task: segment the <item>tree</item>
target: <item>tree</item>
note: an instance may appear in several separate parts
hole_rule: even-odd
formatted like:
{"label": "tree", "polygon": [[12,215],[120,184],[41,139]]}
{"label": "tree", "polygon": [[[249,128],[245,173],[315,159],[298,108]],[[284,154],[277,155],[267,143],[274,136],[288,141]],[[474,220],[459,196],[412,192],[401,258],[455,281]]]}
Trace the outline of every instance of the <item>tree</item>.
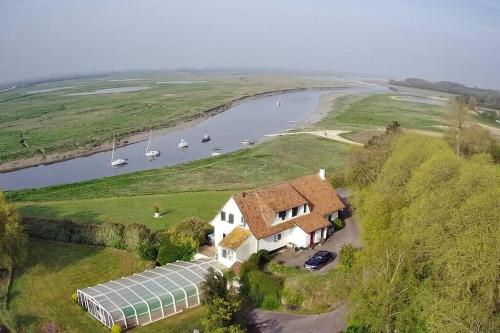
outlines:
{"label": "tree", "polygon": [[228,299],[227,281],[224,276],[219,275],[215,272],[214,268],[210,267],[207,273],[204,281],[201,287],[203,294],[203,298],[205,303],[211,303],[215,298]]}
{"label": "tree", "polygon": [[500,212],[500,169],[491,163],[491,158],[484,154],[477,154],[468,159],[458,158],[442,139],[410,135],[405,135],[398,139],[374,182],[362,188],[356,196],[354,204],[361,220],[362,233],[364,248],[355,264],[362,272],[359,288],[354,288],[350,298],[352,312],[351,319],[357,326],[372,332],[496,332],[500,329],[497,312],[499,297],[498,292],[500,252],[498,248]]}
{"label": "tree", "polygon": [[14,209],[6,200],[4,194],[0,191],[0,270],[5,269],[10,270],[10,269],[19,265],[23,262],[27,254],[26,250],[27,238],[25,234],[18,215]]}
{"label": "tree", "polygon": [[[224,328],[228,329],[235,324],[236,317],[241,308],[241,302],[232,298],[226,299],[218,297],[214,297],[207,305],[208,311],[207,318],[202,321],[204,328],[204,332],[210,333],[221,332],[227,332],[225,331],[219,331]],[[234,330],[235,327],[231,328]]]}

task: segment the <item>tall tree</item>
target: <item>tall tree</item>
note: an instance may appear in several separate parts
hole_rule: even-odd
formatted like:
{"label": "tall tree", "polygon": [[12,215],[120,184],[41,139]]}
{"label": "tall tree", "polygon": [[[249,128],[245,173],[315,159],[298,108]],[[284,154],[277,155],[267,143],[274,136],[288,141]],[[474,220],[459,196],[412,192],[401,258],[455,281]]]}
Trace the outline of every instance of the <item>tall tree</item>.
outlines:
{"label": "tall tree", "polygon": [[26,248],[27,238],[20,222],[19,216],[12,206],[7,202],[4,194],[0,191],[0,269],[10,269],[22,263],[26,256]]}

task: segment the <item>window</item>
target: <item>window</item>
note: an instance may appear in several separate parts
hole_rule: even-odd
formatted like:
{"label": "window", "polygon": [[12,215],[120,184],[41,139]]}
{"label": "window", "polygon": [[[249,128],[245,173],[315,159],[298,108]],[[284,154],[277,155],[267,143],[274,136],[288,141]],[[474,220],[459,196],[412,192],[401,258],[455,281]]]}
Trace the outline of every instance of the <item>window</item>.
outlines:
{"label": "window", "polygon": [[222,235],[222,238],[225,238],[226,236],[226,234],[224,232]]}
{"label": "window", "polygon": [[297,216],[298,212],[298,207],[296,207],[292,209],[292,217],[293,217]]}
{"label": "window", "polygon": [[232,250],[222,249],[222,257],[227,259],[229,260],[233,260],[234,256],[234,252]]}
{"label": "window", "polygon": [[307,204],[304,204],[303,207],[303,212],[306,213],[307,211]]}
{"label": "window", "polygon": [[245,225],[246,227],[246,223],[244,217],[242,216],[241,218],[240,225],[244,227]]}
{"label": "window", "polygon": [[281,220],[285,220],[286,216],[286,211],[282,211],[280,212],[279,213],[279,217]]}
{"label": "window", "polygon": [[229,214],[229,217],[228,222],[231,224],[235,223],[234,222],[234,215],[233,214]]}
{"label": "window", "polygon": [[281,233],[274,235],[274,242],[276,242],[280,240],[281,240]]}
{"label": "window", "polygon": [[221,213],[221,221],[225,221],[226,219],[226,213],[223,211],[221,211],[220,215]]}

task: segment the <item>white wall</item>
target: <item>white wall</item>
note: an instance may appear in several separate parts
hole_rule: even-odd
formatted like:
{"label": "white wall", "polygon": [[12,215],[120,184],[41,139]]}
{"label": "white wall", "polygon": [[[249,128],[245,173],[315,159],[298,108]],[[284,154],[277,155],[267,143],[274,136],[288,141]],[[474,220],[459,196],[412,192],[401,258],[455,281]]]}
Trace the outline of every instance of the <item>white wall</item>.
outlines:
{"label": "white wall", "polygon": [[[214,228],[214,234],[215,246],[223,239],[223,234],[229,234],[235,227],[240,226],[242,214],[239,208],[233,198],[230,198],[226,203],[221,210],[226,213],[226,221],[221,221],[221,216],[220,211],[214,218],[211,223]],[[234,223],[232,224],[228,223],[229,214],[234,214]],[[248,229],[248,226],[243,227]]]}
{"label": "white wall", "polygon": [[298,227],[294,227],[291,231],[289,238],[289,242],[294,244],[299,247],[305,248],[309,246],[310,242],[310,235],[308,234]]}
{"label": "white wall", "polygon": [[256,252],[257,246],[257,242],[256,238],[252,235],[237,249],[236,254],[236,259],[239,261],[246,261],[251,255],[252,254]]}

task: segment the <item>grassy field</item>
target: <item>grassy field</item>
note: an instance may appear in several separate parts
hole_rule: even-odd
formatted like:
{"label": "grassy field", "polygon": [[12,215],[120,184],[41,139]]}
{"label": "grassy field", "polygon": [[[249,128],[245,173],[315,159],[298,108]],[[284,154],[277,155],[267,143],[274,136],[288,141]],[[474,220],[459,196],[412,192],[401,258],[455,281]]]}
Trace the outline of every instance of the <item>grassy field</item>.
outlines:
{"label": "grassy field", "polygon": [[50,201],[88,199],[195,191],[234,190],[247,189],[270,184],[279,181],[317,172],[321,166],[332,172],[344,164],[344,158],[349,149],[348,145],[321,138],[308,135],[293,135],[280,137],[255,146],[255,147],[234,152],[214,158],[200,160],[172,167],[127,174],[80,183],[29,190],[23,190],[6,193],[10,201]]}
{"label": "grassy field", "polygon": [[443,117],[448,110],[448,106],[440,106],[402,101],[391,98],[395,94],[380,94],[378,95],[363,96],[357,95],[345,96],[336,100],[333,105],[334,111],[330,113],[316,126],[322,128],[330,128],[351,130],[356,131],[383,127],[395,120],[399,121],[402,127],[432,131],[439,131],[440,129],[434,126],[443,124]]}
{"label": "grassy field", "polygon": [[[138,73],[135,74],[67,80],[19,88],[0,94],[0,161],[10,160],[91,147],[110,142],[114,133],[119,139],[135,132],[158,128],[170,127],[203,115],[205,111],[240,97],[271,90],[315,86],[329,86],[333,84],[313,79],[305,79],[288,75],[251,75],[195,74]],[[133,86],[145,87],[149,89],[134,92],[70,96],[76,93],[89,92],[100,89],[132,87]],[[167,82],[170,84],[158,84],[158,82]]]}
{"label": "grassy field", "polygon": [[[115,222],[124,224],[137,223],[144,224],[155,230],[170,228],[180,222],[191,217],[197,217],[205,221],[210,221],[233,192],[229,191],[208,191],[204,192],[189,192],[154,195],[75,200],[47,202],[24,202],[17,205],[19,212],[24,216],[31,216],[40,218],[59,219],[65,219],[84,224],[90,223],[97,224],[108,222]],[[153,207],[156,203],[160,208],[161,218],[153,218]]]}
{"label": "grassy field", "polygon": [[[23,272],[15,276],[10,295],[9,308],[19,317],[24,332],[43,332],[46,325],[54,324],[65,332],[110,332],[71,300],[71,295],[76,289],[93,285],[143,270],[148,263],[136,259],[128,252],[113,249],[57,243],[48,241],[30,240],[28,262]],[[192,328],[197,327],[205,309],[200,308],[162,321],[147,327],[134,329],[136,333],[157,332],[192,332]]]}

